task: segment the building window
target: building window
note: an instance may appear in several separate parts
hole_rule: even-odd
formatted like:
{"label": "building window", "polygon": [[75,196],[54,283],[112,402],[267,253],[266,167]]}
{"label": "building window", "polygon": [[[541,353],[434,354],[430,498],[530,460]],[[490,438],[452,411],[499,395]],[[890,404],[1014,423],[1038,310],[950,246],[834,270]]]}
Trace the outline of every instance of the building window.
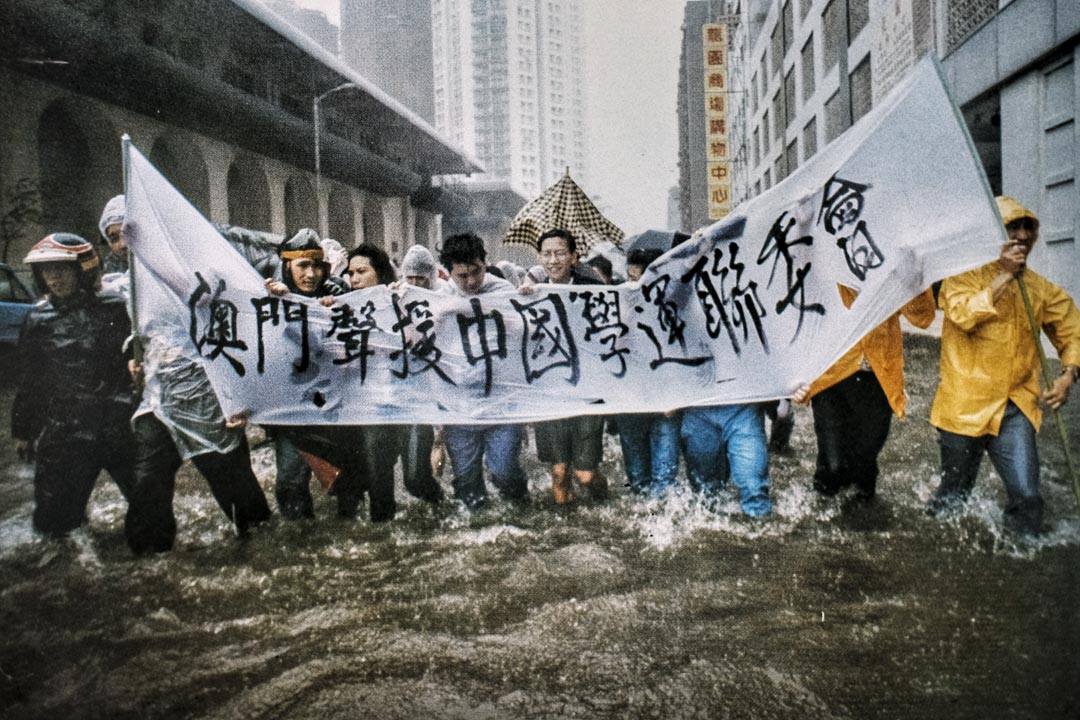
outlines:
{"label": "building window", "polygon": [[823,55],[823,66],[825,74],[829,73],[838,63],[839,55],[843,46],[844,20],[841,0],[830,0],[823,13],[823,24],[822,33],[824,38]]}
{"label": "building window", "polygon": [[827,144],[840,135],[848,127],[847,120],[847,110],[840,101],[840,94],[838,90],[828,100],[825,105],[825,140]]}
{"label": "building window", "polygon": [[872,102],[871,71],[870,59],[868,55],[855,69],[850,75],[851,115],[853,121],[857,121],[871,109]]}
{"label": "building window", "polygon": [[804,162],[810,159],[817,152],[817,141],[816,118],[812,118],[809,123],[804,126],[802,134],[803,138],[803,144]]}
{"label": "building window", "polygon": [[761,153],[760,152],[761,148],[760,137],[760,132],[758,127],[755,127],[753,133],[753,141],[752,145],[753,159],[753,167],[757,167],[760,162]]}
{"label": "building window", "polygon": [[815,87],[815,79],[814,50],[813,35],[811,35],[801,50],[802,82],[802,98],[804,103],[810,99],[814,93]]}
{"label": "building window", "polygon": [[780,153],[777,157],[774,164],[774,181],[779,184],[786,176],[786,172],[784,164],[785,162],[785,153]]}
{"label": "building window", "polygon": [[779,88],[773,98],[772,108],[773,120],[773,137],[777,142],[781,142],[784,135],[786,114],[785,110],[784,95],[784,88]]}
{"label": "building window", "polygon": [[769,76],[767,68],[767,52],[763,52],[761,60],[760,72],[759,76],[760,80],[760,97],[763,103],[764,101]]}
{"label": "building window", "polygon": [[946,54],[950,53],[954,50],[996,13],[999,8],[999,0],[967,0],[963,2],[952,2],[947,5],[945,24],[946,28],[945,36]]}
{"label": "building window", "polygon": [[757,77],[756,73],[752,77],[750,83],[749,97],[750,113],[752,115],[756,112],[757,100],[757,94],[756,90],[757,86]]}
{"label": "building window", "polygon": [[771,35],[771,45],[772,65],[770,78],[778,73],[782,70],[784,53],[783,40],[782,22],[778,22]]}
{"label": "building window", "polygon": [[785,127],[790,127],[795,120],[796,103],[795,86],[794,67],[785,76],[784,87]]}
{"label": "building window", "polygon": [[794,26],[792,0],[788,0],[784,3],[782,11],[783,33],[783,51],[785,56],[791,49],[793,45],[794,33]]}
{"label": "building window", "polygon": [[868,23],[869,19],[869,0],[848,0],[848,21],[849,43],[854,40]]}
{"label": "building window", "polygon": [[762,157],[764,158],[768,156],[769,152],[769,141],[770,137],[769,128],[769,112],[767,109],[763,116],[761,125],[762,135]]}
{"label": "building window", "polygon": [[799,0],[800,15],[800,21],[805,20],[806,17],[812,5],[813,0]]}
{"label": "building window", "polygon": [[770,170],[766,169],[764,173],[762,181],[763,181],[763,186],[765,190],[769,189],[771,186],[770,174]]}
{"label": "building window", "polygon": [[797,139],[793,139],[788,145],[785,152],[786,160],[786,173],[789,174],[795,171],[795,169],[799,166],[797,146]]}

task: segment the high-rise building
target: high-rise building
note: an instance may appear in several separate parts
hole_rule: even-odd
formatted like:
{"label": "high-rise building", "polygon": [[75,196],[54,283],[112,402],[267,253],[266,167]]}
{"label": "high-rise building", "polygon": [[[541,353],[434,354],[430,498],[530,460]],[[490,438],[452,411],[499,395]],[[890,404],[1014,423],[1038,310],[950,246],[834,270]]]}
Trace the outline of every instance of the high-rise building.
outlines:
{"label": "high-rise building", "polygon": [[432,0],[340,0],[341,33],[341,57],[350,65],[373,81],[382,89],[430,123],[434,119],[431,20]]}
{"label": "high-rise building", "polygon": [[265,5],[327,51],[334,54],[338,54],[338,27],[331,23],[323,12],[300,7],[292,0],[264,0]]}
{"label": "high-rise building", "polygon": [[483,181],[500,180],[528,197],[534,196],[568,170],[580,183],[587,172],[584,94],[583,0],[431,0],[435,127],[474,154],[487,170]]}
{"label": "high-rise building", "polygon": [[730,148],[732,206],[772,187],[844,132],[886,94],[920,56],[933,51],[941,60],[945,80],[962,113],[994,194],[1012,195],[1041,218],[1040,240],[1032,254],[1033,264],[1076,297],[1080,297],[1080,136],[1076,120],[1080,107],[1080,3],[1070,0],[697,0],[687,3],[683,45],[684,70],[679,103],[682,218],[692,228],[702,224],[707,206],[702,41],[703,23],[722,23],[728,30],[727,88],[731,99],[726,133]]}

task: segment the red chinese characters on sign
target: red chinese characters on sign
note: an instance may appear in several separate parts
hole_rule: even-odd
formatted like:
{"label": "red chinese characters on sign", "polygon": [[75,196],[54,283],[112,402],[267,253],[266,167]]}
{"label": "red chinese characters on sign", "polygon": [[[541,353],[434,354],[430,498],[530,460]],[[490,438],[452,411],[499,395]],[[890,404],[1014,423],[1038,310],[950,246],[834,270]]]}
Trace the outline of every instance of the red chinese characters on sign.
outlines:
{"label": "red chinese characters on sign", "polygon": [[727,113],[727,30],[724,24],[708,24],[703,26],[703,56],[706,126],[706,155],[708,170],[707,183],[709,219],[720,219],[731,211],[731,183],[729,175],[729,151]]}

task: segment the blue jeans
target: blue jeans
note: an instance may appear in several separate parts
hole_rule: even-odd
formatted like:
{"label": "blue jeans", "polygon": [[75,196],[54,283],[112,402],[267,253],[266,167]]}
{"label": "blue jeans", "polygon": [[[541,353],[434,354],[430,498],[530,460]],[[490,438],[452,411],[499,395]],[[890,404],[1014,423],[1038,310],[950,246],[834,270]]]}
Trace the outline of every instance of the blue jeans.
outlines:
{"label": "blue jeans", "polygon": [[972,437],[957,434],[939,429],[942,477],[941,483],[931,500],[928,508],[933,515],[955,509],[967,499],[975,483],[984,451],[988,454],[995,469],[1003,481],[1007,492],[1007,502],[1004,512],[1005,525],[1007,529],[1038,535],[1042,522],[1043,502],[1039,493],[1039,468],[1035,428],[1014,403],[1008,402],[997,436],[987,435]]}
{"label": "blue jeans", "polygon": [[478,508],[486,502],[487,495],[482,476],[482,463],[486,465],[491,475],[492,484],[499,490],[501,496],[508,499],[525,499],[528,493],[526,477],[519,458],[523,435],[522,426],[513,424],[479,426],[446,426],[444,430],[445,441],[454,475],[453,482],[455,497],[471,508]]}
{"label": "blue jeans", "polygon": [[687,461],[692,484],[706,493],[717,493],[724,485],[726,472],[730,470],[731,479],[740,494],[740,506],[745,514],[753,516],[768,515],[772,509],[769,491],[767,443],[761,404],[738,405],[689,408],[683,411],[681,435],[686,447]]}
{"label": "blue jeans", "polygon": [[678,470],[679,438],[681,420],[678,414],[669,417],[659,413],[619,414],[617,421],[626,472],[630,489],[634,492],[660,494],[675,483]]}

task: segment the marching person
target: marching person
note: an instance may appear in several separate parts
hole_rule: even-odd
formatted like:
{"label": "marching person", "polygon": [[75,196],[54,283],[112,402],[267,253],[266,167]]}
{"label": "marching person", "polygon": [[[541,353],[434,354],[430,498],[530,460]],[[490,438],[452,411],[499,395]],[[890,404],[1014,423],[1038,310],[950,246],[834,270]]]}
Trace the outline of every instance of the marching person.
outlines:
{"label": "marching person", "polygon": [[125,534],[130,548],[137,554],[165,552],[173,549],[177,528],[173,506],[176,474],[184,460],[189,460],[206,480],[219,507],[233,523],[239,537],[246,536],[250,528],[269,520],[270,512],[265,496],[252,469],[249,448],[243,428],[246,423],[243,418],[226,419],[204,369],[184,353],[177,338],[152,331],[147,338],[143,365],[130,365],[134,379],[144,385],[142,401],[132,421],[136,440],[135,480],[125,520]]}
{"label": "marching person", "polygon": [[[795,399],[799,402],[810,400],[817,443],[817,458],[813,486],[818,493],[827,497],[834,496],[845,487],[855,486],[857,498],[865,501],[874,498],[879,470],[877,460],[889,433],[892,416],[903,419],[906,409],[904,385],[903,337],[899,319],[901,314],[916,327],[927,328],[934,320],[936,309],[932,291],[928,288],[867,334],[808,387],[801,388]],[[857,294],[847,286],[838,286],[844,306],[850,306]]]}
{"label": "marching person", "polygon": [[107,470],[127,500],[133,485],[135,448],[129,424],[133,407],[132,383],[125,366],[124,343],[131,329],[123,296],[100,293],[100,262],[92,244],[71,233],[53,233],[35,244],[23,261],[33,270],[35,285],[43,296],[26,317],[19,340],[21,376],[12,409],[12,433],[19,456],[35,458],[33,527],[38,532],[59,538],[83,524],[86,508],[100,470]]}
{"label": "marching person", "polygon": [[[401,453],[405,488],[413,496],[434,504],[442,501],[444,494],[436,475],[441,473],[445,448],[441,430],[437,432],[431,425],[418,425],[406,426]],[[405,253],[401,266],[401,275],[407,285],[434,291],[443,284],[438,277],[436,262],[430,251],[421,245],[414,245]]]}
{"label": "marching person", "polygon": [[[1041,531],[1043,504],[1039,491],[1039,466],[1035,436],[1042,419],[1041,403],[1056,410],[1064,404],[1080,372],[1080,312],[1072,299],[1061,289],[1026,266],[1028,256],[1038,237],[1039,223],[1037,216],[1008,195],[996,199],[1009,238],[995,261],[943,281],[938,301],[945,314],[941,346],[941,380],[932,406],[930,421],[939,431],[942,479],[927,508],[932,516],[954,512],[971,493],[983,454],[987,454],[1006,487],[1005,528],[1023,534],[1037,535]],[[1025,284],[1035,320],[1059,353],[1062,370],[1050,390],[1039,391],[1039,359],[1018,280]]]}
{"label": "marching person", "polygon": [[[443,432],[454,476],[453,481],[455,497],[472,510],[480,509],[488,501],[483,479],[483,464],[490,470],[492,482],[504,498],[511,500],[526,500],[528,496],[527,479],[519,458],[522,439],[522,426],[518,424],[492,424],[488,425],[445,425]],[[446,292],[461,297],[472,297],[503,291],[513,291],[513,285],[486,272],[486,253],[482,239],[473,234],[458,234],[445,239],[440,255],[440,263],[449,271],[451,279]]]}
{"label": "marching person", "polygon": [[[396,513],[396,503],[394,493],[394,466],[398,456],[402,457],[405,489],[413,496],[430,503],[438,503],[444,496],[432,474],[430,465],[431,441],[426,444],[427,457],[423,462],[418,462],[417,455],[410,451],[422,452],[412,441],[414,437],[410,432],[410,426],[391,424],[351,426],[347,429],[354,434],[354,442],[363,448],[365,474],[373,513],[378,509],[380,519],[390,520]],[[346,273],[352,290],[360,290],[394,283],[397,275],[385,250],[363,242],[348,253]]]}
{"label": "marching person", "polygon": [[[266,426],[267,431],[274,439],[278,456],[278,472],[275,482],[275,496],[283,516],[289,519],[314,517],[314,508],[309,486],[310,475],[294,462],[283,465],[283,458],[292,459],[292,454],[297,449],[326,460],[340,471],[330,490],[337,498],[339,518],[355,519],[367,487],[364,446],[355,429],[349,426],[328,425],[324,426]],[[265,281],[267,291],[276,296],[292,294],[318,299],[323,306],[331,306],[342,291],[341,285],[330,277],[328,264],[315,230],[304,228],[281,245],[279,252],[281,260],[280,279],[272,278]],[[379,495],[382,505],[373,497],[369,511],[372,522],[392,519],[393,507],[386,507],[385,497]]]}
{"label": "marching person", "polygon": [[103,262],[103,270],[104,274],[115,273],[125,273],[128,269],[128,250],[123,231],[123,225],[126,209],[125,195],[117,195],[109,200],[104,209],[99,222],[99,230],[105,242],[110,248]]}
{"label": "marching person", "polygon": [[[636,494],[662,495],[666,490],[675,484],[679,467],[679,437],[681,422],[681,412],[677,410],[665,413],[627,413],[616,416],[624,464],[630,490]],[[638,248],[628,253],[626,269],[628,282],[638,283],[646,268],[663,254],[661,250]]]}
{"label": "marching person", "polygon": [[[606,478],[596,472],[602,457],[604,419],[603,415],[581,415],[573,417],[534,423],[534,430],[538,459],[551,466],[551,487],[556,504],[563,505],[573,502],[575,497],[571,467],[575,478],[597,500],[606,499],[608,490]],[[537,284],[598,284],[597,280],[576,270],[579,257],[575,237],[568,230],[554,229],[542,234],[538,241],[538,250],[547,276]],[[524,293],[533,292],[532,286],[525,286]]]}
{"label": "marching person", "polygon": [[[125,535],[130,549],[137,554],[168,552],[174,547],[177,525],[173,507],[176,474],[184,461],[189,459],[207,482],[219,507],[234,525],[237,535],[244,537],[252,527],[267,521],[272,513],[252,468],[243,418],[226,419],[203,366],[194,360],[187,329],[172,323],[158,323],[153,317],[146,319],[142,365],[130,361],[130,371],[137,387],[142,389],[141,401],[131,421],[136,443],[134,479],[125,520]],[[103,225],[108,219],[110,232],[125,221],[125,195],[112,198],[103,213]]]}

